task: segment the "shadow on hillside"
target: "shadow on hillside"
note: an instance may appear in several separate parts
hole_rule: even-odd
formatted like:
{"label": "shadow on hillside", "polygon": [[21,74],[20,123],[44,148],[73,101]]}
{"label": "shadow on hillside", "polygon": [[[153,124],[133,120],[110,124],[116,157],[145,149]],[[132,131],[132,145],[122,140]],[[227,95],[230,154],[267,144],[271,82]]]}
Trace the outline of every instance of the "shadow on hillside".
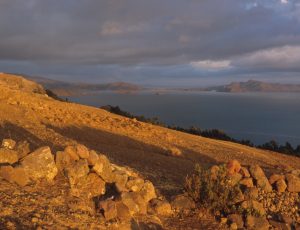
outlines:
{"label": "shadow on hillside", "polygon": [[57,127],[47,124],[47,128],[51,129],[61,135],[74,140],[88,147],[88,148],[96,150],[107,155],[113,163],[129,166],[137,170],[147,178],[154,182],[155,185],[160,188],[160,190],[165,192],[170,189],[166,188],[177,184],[178,188],[182,186],[186,175],[190,173],[194,168],[194,164],[198,162],[208,164],[208,162],[215,163],[214,159],[185,149],[181,149],[182,151],[195,156],[197,155],[197,158],[190,159],[178,157],[167,156],[165,150],[156,146],[144,143],[122,135],[115,134],[89,127],[83,126],[79,127],[75,126],[61,127]]}
{"label": "shadow on hillside", "polygon": [[22,141],[27,140],[30,144],[30,149],[35,149],[42,146],[49,146],[52,150],[56,150],[61,149],[61,147],[48,140],[43,140],[38,137],[34,134],[24,128],[9,122],[4,122],[6,123],[0,124],[0,141],[1,141],[6,138],[10,138],[18,142],[18,141]]}
{"label": "shadow on hillside", "polygon": [[[194,168],[195,163],[199,162],[202,166],[216,163],[214,159],[200,154],[187,149],[179,149],[189,158],[168,156],[165,149],[138,141],[126,136],[115,134],[89,127],[83,126],[78,127],[76,126],[61,127],[45,124],[49,130],[51,129],[65,138],[75,141],[108,156],[113,163],[134,168],[146,178],[152,181],[162,194],[168,197],[175,194],[181,189],[187,174],[191,173]],[[0,139],[7,138],[11,138],[17,141],[26,140],[30,143],[32,149],[42,146],[50,146],[53,152],[64,149],[64,138],[54,143],[50,140],[41,139],[38,133],[33,133],[22,127],[7,122],[0,126]]]}

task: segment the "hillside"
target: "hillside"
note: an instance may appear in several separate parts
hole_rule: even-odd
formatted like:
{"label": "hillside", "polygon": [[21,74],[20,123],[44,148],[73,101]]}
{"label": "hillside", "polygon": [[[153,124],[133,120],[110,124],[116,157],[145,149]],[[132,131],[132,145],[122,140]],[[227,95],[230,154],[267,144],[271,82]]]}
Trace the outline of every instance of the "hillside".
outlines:
{"label": "hillside", "polygon": [[260,81],[253,80],[250,80],[246,82],[234,82],[227,85],[207,88],[209,89],[206,90],[212,91],[213,90],[219,92],[241,93],[246,92],[300,92],[300,85],[292,84],[269,83]]}
{"label": "hillside", "polygon": [[[0,74],[0,139],[11,138],[17,141],[27,140],[33,149],[43,146],[50,146],[53,153],[63,149],[67,146],[77,143],[85,145],[87,148],[95,150],[106,155],[113,164],[129,167],[136,171],[144,178],[152,181],[159,193],[169,198],[181,192],[185,177],[193,171],[194,165],[198,163],[203,166],[209,166],[235,159],[239,160],[243,165],[260,164],[265,170],[268,175],[273,172],[277,172],[283,169],[298,169],[300,164],[300,158],[294,157],[257,149],[229,142],[220,141],[191,135],[144,123],[131,119],[112,114],[104,110],[92,107],[71,103],[57,101],[45,95],[43,89],[36,83],[26,80],[19,76]],[[7,189],[11,191],[11,186]],[[35,190],[39,191],[38,186]]]}

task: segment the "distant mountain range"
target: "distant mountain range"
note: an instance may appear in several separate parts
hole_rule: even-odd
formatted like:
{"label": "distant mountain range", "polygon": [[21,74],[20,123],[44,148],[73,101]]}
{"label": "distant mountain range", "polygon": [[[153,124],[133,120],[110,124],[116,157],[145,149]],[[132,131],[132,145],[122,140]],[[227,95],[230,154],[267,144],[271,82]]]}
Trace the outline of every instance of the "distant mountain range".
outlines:
{"label": "distant mountain range", "polygon": [[69,96],[90,93],[98,91],[112,91],[120,93],[130,93],[145,90],[158,94],[163,93],[174,92],[186,91],[184,92],[207,91],[223,92],[232,93],[261,92],[300,92],[300,84],[291,84],[271,83],[254,80],[249,80],[245,82],[233,82],[229,84],[225,85],[215,86],[210,87],[184,88],[145,88],[141,86],[135,84],[124,82],[116,82],[99,84],[83,83],[75,83],[67,82],[40,77],[26,76],[22,75],[30,80],[37,82],[53,92],[59,96]]}
{"label": "distant mountain range", "polygon": [[124,82],[118,82],[98,84],[80,83],[73,83],[55,80],[50,79],[46,78],[29,76],[23,76],[30,80],[37,82],[53,92],[57,95],[60,96],[69,96],[81,94],[84,94],[88,92],[97,91],[113,91],[121,93],[128,93],[138,91],[143,89],[139,86],[135,84]]}
{"label": "distant mountain range", "polygon": [[300,92],[300,85],[294,84],[290,84],[270,83],[253,80],[250,80],[246,82],[234,82],[227,85],[212,87],[207,88],[206,91],[229,92],[232,93],[255,92]]}

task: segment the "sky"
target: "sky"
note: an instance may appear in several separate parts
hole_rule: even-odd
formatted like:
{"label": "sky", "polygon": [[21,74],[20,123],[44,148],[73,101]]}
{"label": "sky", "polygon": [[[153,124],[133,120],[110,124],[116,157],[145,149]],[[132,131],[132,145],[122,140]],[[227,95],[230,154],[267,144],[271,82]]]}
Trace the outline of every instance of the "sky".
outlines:
{"label": "sky", "polygon": [[211,85],[251,79],[279,82],[300,83],[300,0],[83,0],[0,0],[0,71],[40,76],[69,81],[92,82],[106,82],[123,81],[149,85],[180,86]]}

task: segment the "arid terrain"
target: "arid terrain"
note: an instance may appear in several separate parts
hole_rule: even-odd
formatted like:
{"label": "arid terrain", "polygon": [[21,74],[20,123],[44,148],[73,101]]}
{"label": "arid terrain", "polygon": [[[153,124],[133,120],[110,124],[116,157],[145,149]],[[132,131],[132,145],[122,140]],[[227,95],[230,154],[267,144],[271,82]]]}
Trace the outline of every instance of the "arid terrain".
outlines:
{"label": "arid terrain", "polygon": [[[236,159],[244,165],[257,164],[261,165],[268,174],[285,169],[294,169],[299,168],[300,158],[257,149],[229,142],[219,141],[183,133],[112,114],[102,109],[71,103],[57,101],[47,96],[41,86],[19,77],[0,73],[0,139],[11,138],[17,141],[26,140],[30,143],[32,148],[43,146],[50,146],[53,152],[61,150],[68,145],[77,142],[106,155],[112,163],[133,168],[153,183],[160,193],[168,198],[181,192],[186,175],[192,172],[196,163],[205,166],[226,162],[232,159]],[[5,189],[7,196],[15,197],[13,190],[17,190],[18,186],[8,185],[4,181],[0,181],[0,187]],[[23,202],[19,197],[14,203]],[[43,190],[35,188],[38,194]],[[38,200],[43,198],[38,197],[33,199]]]}

